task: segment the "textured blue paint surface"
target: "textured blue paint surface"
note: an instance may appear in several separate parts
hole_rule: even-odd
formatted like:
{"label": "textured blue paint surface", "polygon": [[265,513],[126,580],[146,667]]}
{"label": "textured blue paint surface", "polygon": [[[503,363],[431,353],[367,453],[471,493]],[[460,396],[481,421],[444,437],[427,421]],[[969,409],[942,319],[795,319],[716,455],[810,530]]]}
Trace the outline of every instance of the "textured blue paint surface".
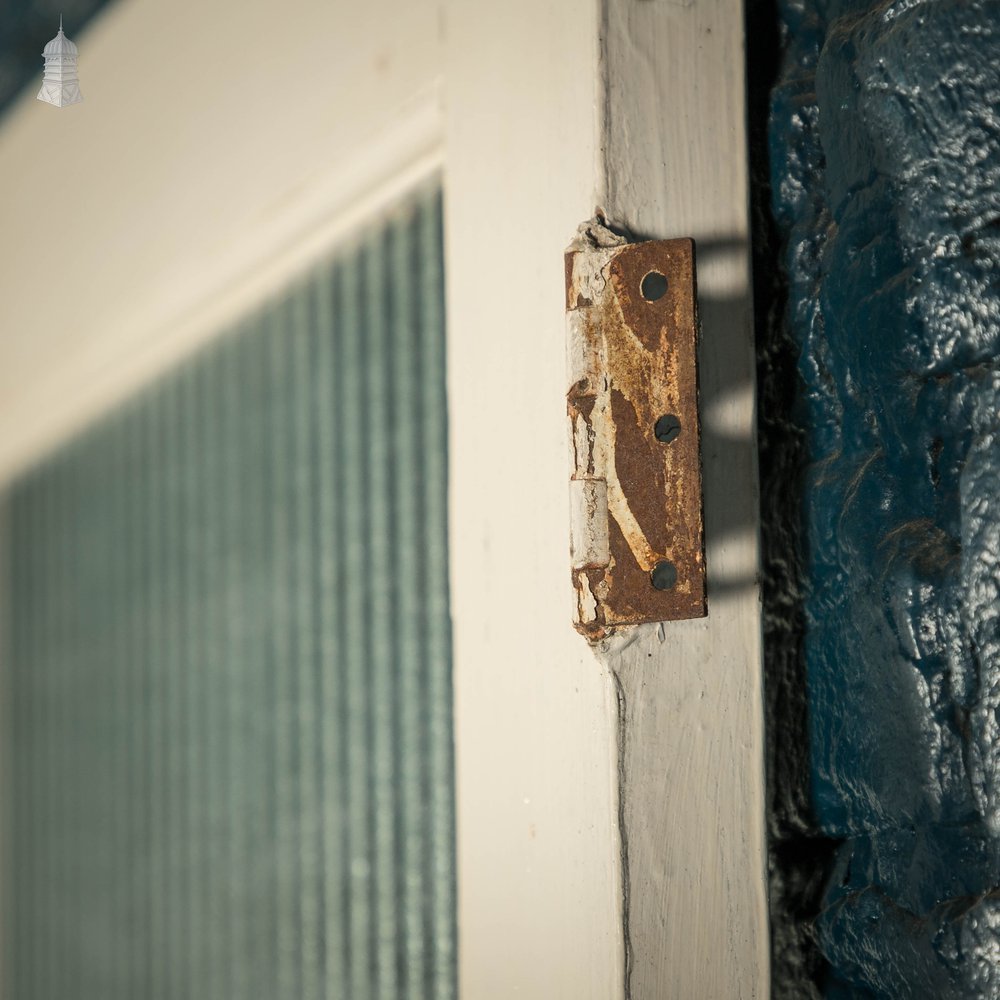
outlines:
{"label": "textured blue paint surface", "polygon": [[791,433],[801,435],[798,559],[786,588],[801,617],[799,651],[805,670],[810,819],[818,833],[841,842],[814,924],[819,950],[829,963],[821,989],[827,997],[1000,997],[1000,326],[1000,4],[943,0],[871,4],[869,0],[797,0],[780,4],[784,58],[772,97],[769,134],[773,215],[782,244],[788,296],[783,324],[798,357],[799,390],[789,408]]}

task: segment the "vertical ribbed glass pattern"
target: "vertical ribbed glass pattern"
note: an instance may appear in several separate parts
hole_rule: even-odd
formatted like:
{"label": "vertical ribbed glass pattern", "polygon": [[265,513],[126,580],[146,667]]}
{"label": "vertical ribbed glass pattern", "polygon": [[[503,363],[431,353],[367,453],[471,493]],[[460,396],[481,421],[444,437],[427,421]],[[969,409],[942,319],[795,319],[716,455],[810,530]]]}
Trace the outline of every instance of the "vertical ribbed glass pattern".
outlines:
{"label": "vertical ribbed glass pattern", "polygon": [[416,197],[351,247],[15,484],[5,498],[6,639],[4,708],[7,745],[4,996],[13,1000],[351,1000],[456,996],[452,737],[446,533],[446,435],[441,200],[437,191]]}

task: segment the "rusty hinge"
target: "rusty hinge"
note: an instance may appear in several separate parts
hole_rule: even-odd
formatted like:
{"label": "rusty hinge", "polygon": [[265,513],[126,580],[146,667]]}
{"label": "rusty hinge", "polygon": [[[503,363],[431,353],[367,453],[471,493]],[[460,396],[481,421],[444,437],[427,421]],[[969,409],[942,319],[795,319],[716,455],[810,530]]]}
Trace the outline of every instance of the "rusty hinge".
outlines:
{"label": "rusty hinge", "polygon": [[697,327],[693,240],[678,239],[631,244],[596,222],[585,225],[566,255],[569,386],[567,397],[571,456],[571,562],[576,599],[575,626],[594,642],[622,625],[703,617],[706,610],[697,366]]}

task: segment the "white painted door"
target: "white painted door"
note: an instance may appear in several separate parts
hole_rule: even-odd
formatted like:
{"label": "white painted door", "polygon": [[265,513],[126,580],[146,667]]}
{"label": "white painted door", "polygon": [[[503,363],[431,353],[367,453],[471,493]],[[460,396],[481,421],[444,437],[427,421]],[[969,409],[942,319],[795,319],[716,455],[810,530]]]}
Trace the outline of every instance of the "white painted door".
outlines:
{"label": "white painted door", "polygon": [[[742,13],[734,0],[611,0],[571,3],[453,4],[447,24],[447,191],[453,554],[457,710],[461,983],[465,997],[763,998],[768,994],[768,946],[765,902],[761,688],[753,423],[753,346],[750,319]],[[594,654],[570,626],[561,252],[580,224],[599,207],[612,222],[644,238],[691,236],[697,241],[709,615],[705,620],[641,627]]]}
{"label": "white painted door", "polygon": [[[457,770],[460,991],[467,1000],[764,998],[768,993],[760,660],[742,13],[738,0],[507,0],[390,0],[364,5],[295,0],[278,8],[259,3],[121,0],[79,42],[84,104],[56,111],[25,98],[0,126],[0,205],[4,282],[0,314],[0,476],[6,479],[89,419],[227,325],[403,192],[436,171],[444,176],[447,247],[451,555]],[[641,238],[690,236],[697,240],[709,614],[705,620],[642,627],[594,652],[570,625],[562,252],[575,231],[597,209]]]}

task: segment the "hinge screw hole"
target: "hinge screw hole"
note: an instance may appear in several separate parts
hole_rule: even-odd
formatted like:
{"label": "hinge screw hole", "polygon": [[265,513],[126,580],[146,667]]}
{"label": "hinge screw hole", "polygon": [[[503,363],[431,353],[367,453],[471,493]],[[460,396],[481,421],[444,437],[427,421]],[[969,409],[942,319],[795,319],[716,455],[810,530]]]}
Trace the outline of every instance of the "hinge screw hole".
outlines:
{"label": "hinge screw hole", "polygon": [[654,428],[654,433],[657,440],[663,443],[671,443],[679,434],[681,429],[681,425],[678,417],[673,414],[665,414],[658,419]]}
{"label": "hinge screw hole", "polygon": [[663,591],[672,589],[675,585],[677,581],[677,570],[674,564],[667,560],[663,560],[656,563],[650,573],[650,577],[652,585],[655,589]]}
{"label": "hinge screw hole", "polygon": [[666,293],[668,285],[666,276],[660,272],[654,270],[647,273],[643,278],[640,284],[640,291],[643,298],[648,301],[653,302],[662,298]]}

